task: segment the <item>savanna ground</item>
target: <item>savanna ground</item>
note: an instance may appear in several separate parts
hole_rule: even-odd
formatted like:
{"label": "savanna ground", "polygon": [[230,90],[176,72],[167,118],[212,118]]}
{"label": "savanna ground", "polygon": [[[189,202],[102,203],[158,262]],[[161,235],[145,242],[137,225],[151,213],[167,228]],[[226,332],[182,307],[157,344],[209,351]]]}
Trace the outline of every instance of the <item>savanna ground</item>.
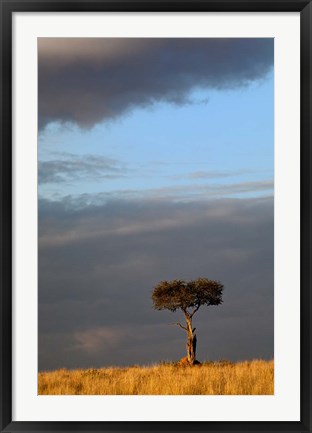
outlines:
{"label": "savanna ground", "polygon": [[173,363],[162,363],[150,366],[135,366],[123,368],[116,367],[96,369],[85,369],[70,370],[64,369],[48,372],[40,372],[38,376],[38,395],[270,395],[274,394],[274,361],[254,360],[235,363],[227,361],[207,362],[197,366],[189,367],[180,366]]}

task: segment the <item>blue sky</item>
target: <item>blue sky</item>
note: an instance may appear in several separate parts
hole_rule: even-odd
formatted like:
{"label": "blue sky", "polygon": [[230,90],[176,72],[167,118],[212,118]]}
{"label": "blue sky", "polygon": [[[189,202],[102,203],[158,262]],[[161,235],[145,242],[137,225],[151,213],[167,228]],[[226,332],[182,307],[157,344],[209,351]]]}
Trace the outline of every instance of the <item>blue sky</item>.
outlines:
{"label": "blue sky", "polygon": [[[170,189],[184,186],[195,191],[199,187],[204,187],[262,181],[268,181],[267,189],[243,192],[220,192],[221,195],[241,196],[266,195],[272,192],[273,169],[274,164],[273,145],[274,108],[273,93],[273,70],[265,77],[241,88],[220,90],[196,90],[190,93],[189,98],[190,102],[179,106],[166,102],[154,104],[146,108],[137,108],[118,119],[99,123],[87,130],[69,123],[64,125],[57,122],[50,123],[39,136],[39,161],[71,161],[79,159],[87,161],[90,156],[106,158],[111,162],[111,167],[98,167],[95,171],[91,161],[89,167],[79,172],[78,161],[76,175],[63,173],[65,181],[39,184],[39,194],[43,197],[55,199],[69,195],[90,194],[103,192],[120,196],[129,192],[157,190],[159,194],[166,194],[159,189]],[[179,197],[185,195],[180,191],[176,190]],[[203,198],[207,195],[205,188],[202,192]]]}

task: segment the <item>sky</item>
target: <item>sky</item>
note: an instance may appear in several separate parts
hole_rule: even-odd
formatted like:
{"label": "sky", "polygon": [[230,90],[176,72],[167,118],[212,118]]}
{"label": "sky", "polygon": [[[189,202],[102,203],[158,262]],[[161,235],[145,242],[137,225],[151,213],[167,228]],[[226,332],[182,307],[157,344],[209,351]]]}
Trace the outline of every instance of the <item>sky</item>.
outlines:
{"label": "sky", "polygon": [[149,364],[179,359],[185,356],[186,332],[171,323],[183,320],[182,312],[157,311],[153,309],[151,295],[157,283],[164,280],[207,278],[219,280],[224,284],[223,305],[216,307],[201,307],[194,317],[198,340],[197,358],[201,360],[273,358],[274,262],[274,195],[274,39],[148,38],[38,38],[38,108],[39,312],[39,370],[62,368],[84,368],[117,365]]}

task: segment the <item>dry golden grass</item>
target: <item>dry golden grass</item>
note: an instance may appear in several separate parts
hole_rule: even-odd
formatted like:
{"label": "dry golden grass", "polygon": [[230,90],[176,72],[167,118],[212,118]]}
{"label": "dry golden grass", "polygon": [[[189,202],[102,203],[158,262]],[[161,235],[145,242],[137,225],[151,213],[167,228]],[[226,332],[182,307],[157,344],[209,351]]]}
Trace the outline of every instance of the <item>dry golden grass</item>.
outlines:
{"label": "dry golden grass", "polygon": [[274,361],[255,360],[236,363],[232,363],[223,361],[203,364],[199,366],[189,367],[183,367],[172,364],[160,364],[152,366],[136,366],[124,368],[114,368],[68,370],[64,369],[48,372],[42,372],[38,374],[39,395],[270,395],[274,394]]}

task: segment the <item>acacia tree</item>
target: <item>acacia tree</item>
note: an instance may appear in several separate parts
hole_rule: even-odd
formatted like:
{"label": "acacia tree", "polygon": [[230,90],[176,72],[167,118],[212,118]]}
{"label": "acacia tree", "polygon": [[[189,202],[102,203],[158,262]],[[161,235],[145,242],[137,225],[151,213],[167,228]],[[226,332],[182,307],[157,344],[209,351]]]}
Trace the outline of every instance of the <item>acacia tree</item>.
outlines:
{"label": "acacia tree", "polygon": [[180,323],[175,323],[187,332],[187,357],[189,365],[194,365],[196,358],[196,350],[197,338],[195,332],[196,328],[193,328],[192,321],[194,315],[202,305],[210,306],[211,305],[220,305],[222,302],[222,296],[223,286],[219,281],[211,280],[204,278],[199,278],[196,280],[187,282],[183,280],[162,281],[155,287],[152,296],[153,303],[155,309],[160,310],[167,309],[173,312],[179,309],[182,311],[185,317],[185,326]]}

